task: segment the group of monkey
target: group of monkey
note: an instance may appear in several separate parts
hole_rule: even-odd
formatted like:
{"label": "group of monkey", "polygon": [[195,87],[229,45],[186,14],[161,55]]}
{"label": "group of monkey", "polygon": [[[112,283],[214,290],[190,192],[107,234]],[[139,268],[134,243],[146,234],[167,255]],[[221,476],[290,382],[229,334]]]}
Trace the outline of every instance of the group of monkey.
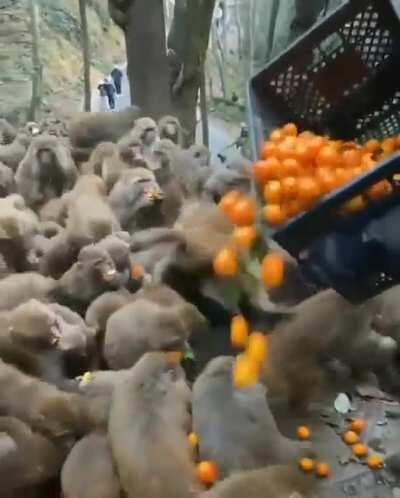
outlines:
{"label": "group of monkey", "polygon": [[[260,306],[244,298],[242,312],[266,332],[274,329],[268,336],[268,355],[258,384],[243,390],[236,390],[232,381],[233,355],[229,339],[230,320],[237,310],[224,300],[224,291],[213,275],[212,262],[216,253],[230,242],[234,228],[217,206],[222,196],[233,188],[248,194],[251,189],[251,164],[241,157],[222,169],[213,168],[208,148],[196,145],[184,149],[184,134],[177,119],[168,115],[157,122],[141,115],[139,108],[131,107],[116,113],[82,113],[65,126],[53,122],[29,123],[17,130],[5,120],[0,120],[0,472],[1,498],[86,498],[211,498],[320,496],[315,480],[297,470],[296,462],[312,450],[309,444],[289,439],[281,433],[269,406],[275,398],[285,398],[294,407],[305,407],[313,397],[321,397],[338,364],[356,378],[373,374],[384,389],[400,392],[399,344],[400,328],[399,288],[394,288],[360,306],[352,305],[330,289],[310,295],[293,260],[286,254],[286,279],[282,291],[265,295]],[[199,438],[198,458],[216,462],[222,481],[205,491],[194,475],[195,459],[186,435],[193,430]],[[167,352],[192,351],[194,358],[179,364],[172,362]]]}

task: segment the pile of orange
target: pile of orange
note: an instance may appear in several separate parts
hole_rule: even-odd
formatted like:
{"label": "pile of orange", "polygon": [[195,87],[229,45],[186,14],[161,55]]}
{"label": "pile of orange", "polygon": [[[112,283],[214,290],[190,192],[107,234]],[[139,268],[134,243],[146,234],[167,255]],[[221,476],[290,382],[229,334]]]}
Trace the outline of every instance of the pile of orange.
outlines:
{"label": "pile of orange", "polygon": [[[254,178],[260,187],[266,205],[263,212],[264,219],[271,227],[278,227],[290,219],[312,208],[320,199],[376,167],[378,163],[400,149],[400,137],[387,139],[382,141],[371,140],[361,146],[353,142],[336,141],[307,131],[299,133],[295,124],[290,123],[271,133],[269,140],[264,143],[260,151],[261,159],[253,165]],[[363,209],[368,202],[380,199],[392,192],[392,184],[385,179],[370,187],[365,193],[350,200],[344,207],[345,213],[355,213]]]}
{"label": "pile of orange", "polygon": [[362,459],[366,458],[366,463],[371,470],[378,470],[382,468],[384,464],[383,458],[379,455],[369,455],[369,447],[360,441],[360,436],[365,430],[367,425],[365,420],[361,419],[354,419],[350,424],[348,429],[343,435],[343,440],[347,445],[351,446],[352,452],[357,458]]}

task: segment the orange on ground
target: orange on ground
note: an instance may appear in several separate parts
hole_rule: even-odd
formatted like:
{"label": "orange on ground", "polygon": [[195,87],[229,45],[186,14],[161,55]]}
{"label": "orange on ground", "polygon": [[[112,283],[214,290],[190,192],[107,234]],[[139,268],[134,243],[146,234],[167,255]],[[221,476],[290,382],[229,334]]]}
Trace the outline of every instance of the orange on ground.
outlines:
{"label": "orange on ground", "polygon": [[199,481],[206,485],[210,485],[216,482],[219,477],[219,473],[218,468],[215,462],[209,461],[203,461],[198,464],[196,470],[197,476]]}
{"label": "orange on ground", "polygon": [[285,265],[283,257],[277,253],[268,253],[264,258],[262,262],[261,269],[261,279],[264,285],[268,289],[273,289],[278,287],[283,284],[285,269]]}
{"label": "orange on ground", "polygon": [[371,187],[367,189],[366,194],[369,199],[373,200],[377,200],[381,199],[386,196],[390,195],[393,191],[392,185],[386,180],[382,180]]}
{"label": "orange on ground", "polygon": [[254,200],[248,197],[239,199],[237,203],[234,206],[231,212],[230,218],[233,223],[238,226],[244,226],[251,225],[255,222],[256,216],[256,204]]}
{"label": "orange on ground", "polygon": [[359,438],[356,432],[352,431],[348,431],[343,434],[343,439],[346,444],[351,445],[358,443],[359,439]]}
{"label": "orange on ground", "polygon": [[350,425],[350,430],[355,432],[358,434],[360,434],[365,430],[366,426],[366,421],[362,419],[358,418],[353,420]]}
{"label": "orange on ground", "polygon": [[226,216],[230,217],[230,213],[231,213],[233,208],[239,200],[241,196],[241,193],[237,191],[233,190],[224,195],[221,199],[219,203],[219,206],[222,211]]}
{"label": "orange on ground", "polygon": [[271,180],[265,184],[263,192],[264,201],[270,204],[280,204],[282,200],[282,186],[280,180]]}
{"label": "orange on ground", "polygon": [[288,177],[282,179],[281,184],[281,191],[282,195],[285,200],[289,200],[295,198],[297,194],[298,190],[298,184],[296,178],[292,176],[288,176]]}
{"label": "orange on ground", "polygon": [[282,129],[282,131],[285,135],[290,136],[297,136],[298,132],[298,130],[297,126],[293,123],[287,123]]}
{"label": "orange on ground", "polygon": [[366,203],[362,195],[359,195],[355,197],[346,202],[343,207],[344,207],[345,212],[350,213],[348,214],[353,214],[357,213],[361,211],[366,207]]}
{"label": "orange on ground", "polygon": [[311,436],[311,432],[309,428],[305,426],[301,426],[297,428],[297,437],[301,440],[309,440]]}
{"label": "orange on ground", "polygon": [[264,217],[267,223],[273,227],[281,225],[285,223],[287,219],[287,215],[284,209],[281,205],[277,204],[269,204],[263,208]]}
{"label": "orange on ground", "polygon": [[259,363],[255,361],[246,354],[241,354],[236,357],[233,372],[233,380],[234,384],[237,389],[242,389],[250,387],[255,385],[258,381],[260,367]]}
{"label": "orange on ground", "polygon": [[232,318],[231,322],[230,331],[231,343],[233,347],[240,348],[245,348],[248,342],[249,334],[250,329],[248,323],[245,318],[241,315],[237,315]]}
{"label": "orange on ground", "polygon": [[197,447],[199,443],[199,439],[196,433],[192,432],[188,435],[188,440],[190,447],[194,448],[193,449],[197,448]]}
{"label": "orange on ground", "polygon": [[367,460],[368,467],[372,470],[378,470],[383,467],[384,462],[382,457],[378,455],[371,455]]}
{"label": "orange on ground", "polygon": [[367,456],[368,452],[368,448],[365,444],[359,443],[356,444],[352,446],[352,450],[353,454],[359,458],[363,458],[363,457]]}
{"label": "orange on ground", "polygon": [[262,146],[260,151],[260,155],[263,160],[265,160],[269,158],[269,157],[276,156],[277,154],[277,145],[272,142],[266,141]]}
{"label": "orange on ground", "polygon": [[307,472],[311,472],[313,471],[315,467],[315,461],[309,458],[301,458],[299,462],[299,467],[302,471]]}
{"label": "orange on ground", "polygon": [[263,333],[259,332],[254,332],[250,334],[247,347],[247,355],[252,359],[261,364],[266,360],[268,351],[268,339]]}
{"label": "orange on ground", "polygon": [[139,280],[143,277],[145,273],[143,268],[141,265],[137,264],[133,264],[131,267],[131,278],[135,280]]}
{"label": "orange on ground", "polygon": [[251,249],[255,242],[257,238],[257,232],[256,228],[252,225],[253,226],[236,227],[233,234],[234,241],[237,247],[244,249]]}
{"label": "orange on ground", "polygon": [[214,258],[213,265],[214,271],[216,275],[222,278],[227,278],[236,276],[239,270],[239,264],[236,251],[230,248],[225,248],[220,251]]}
{"label": "orange on ground", "polygon": [[325,478],[329,477],[331,474],[331,470],[329,465],[321,462],[322,463],[317,463],[316,468],[316,474],[318,477]]}

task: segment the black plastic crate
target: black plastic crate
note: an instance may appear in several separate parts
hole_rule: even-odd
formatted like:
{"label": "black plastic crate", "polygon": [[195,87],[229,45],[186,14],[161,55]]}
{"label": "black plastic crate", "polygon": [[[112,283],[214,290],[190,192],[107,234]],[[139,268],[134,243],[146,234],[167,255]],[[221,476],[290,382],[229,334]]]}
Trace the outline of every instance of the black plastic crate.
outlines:
{"label": "black plastic crate", "polygon": [[[290,48],[251,80],[249,86],[249,118],[254,158],[258,158],[259,147],[272,130],[288,122],[294,122],[303,130],[307,129],[336,138],[363,141],[369,138],[384,138],[400,132],[400,21],[391,0],[350,0],[300,39]],[[398,245],[394,240],[365,243],[365,239],[378,222],[383,228],[388,219],[393,225],[393,233],[400,224],[400,196],[397,192],[384,202],[371,204],[361,215],[342,220],[337,215],[337,210],[342,204],[382,178],[387,178],[393,183],[393,174],[400,173],[400,155],[396,155],[373,171],[320,201],[315,208],[293,220],[274,234],[274,238],[295,257],[312,280],[323,287],[331,286],[352,302],[361,302],[400,282],[400,228]]]}

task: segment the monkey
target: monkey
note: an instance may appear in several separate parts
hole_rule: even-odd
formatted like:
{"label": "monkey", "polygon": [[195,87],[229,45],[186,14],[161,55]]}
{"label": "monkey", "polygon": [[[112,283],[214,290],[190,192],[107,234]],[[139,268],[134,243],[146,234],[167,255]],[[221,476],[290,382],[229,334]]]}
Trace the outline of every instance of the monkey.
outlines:
{"label": "monkey", "polygon": [[115,265],[111,257],[106,251],[96,247],[95,245],[89,245],[81,249],[78,256],[77,262],[58,280],[54,295],[57,301],[79,311],[84,307],[90,304],[92,300],[99,296],[104,292],[118,288],[118,281],[114,282],[117,276]]}
{"label": "monkey", "polygon": [[275,498],[313,498],[315,490],[318,486],[315,479],[312,475],[305,474],[293,466],[274,465],[266,468],[236,473],[218,483],[211,489],[200,496],[203,498],[239,498],[245,496],[248,498],[258,498],[262,497]]}
{"label": "monkey", "polygon": [[0,198],[4,198],[11,194],[15,192],[15,187],[14,174],[11,168],[0,162]]}
{"label": "monkey", "polygon": [[28,121],[23,128],[23,132],[24,130],[29,136],[34,137],[41,134],[43,130],[42,129],[40,125],[37,122],[33,121]]}
{"label": "monkey", "polygon": [[40,220],[44,222],[50,221],[58,224],[65,228],[68,212],[67,213],[68,201],[68,192],[60,197],[52,199],[47,202],[41,207],[39,208],[38,212]]}
{"label": "monkey", "polygon": [[[269,348],[268,361],[265,362],[261,378],[268,388],[271,395],[286,395],[290,403],[295,407],[306,408],[309,400],[320,391],[326,379],[321,364],[324,361],[335,358],[354,370],[357,375],[375,367],[381,355],[386,360],[394,354],[393,345],[384,340],[380,342],[371,329],[373,318],[379,308],[378,302],[370,301],[358,306],[352,305],[334,291],[329,289],[312,296],[293,308],[291,317],[277,325],[274,333],[269,336]],[[367,356],[360,357],[361,351],[368,351]]]}
{"label": "monkey", "polygon": [[89,162],[82,166],[81,169],[82,173],[87,174],[95,174],[101,177],[105,181],[108,193],[118,180],[123,170],[129,166],[121,160],[118,146],[111,142],[104,142],[97,145],[90,157]]}
{"label": "monkey", "polygon": [[184,143],[183,136],[183,131],[181,125],[179,121],[176,117],[170,116],[165,116],[160,118],[158,122],[158,131],[160,139],[168,139],[180,147],[183,147]]}
{"label": "monkey", "polygon": [[14,126],[11,125],[6,119],[2,118],[0,120],[0,145],[7,145],[12,143],[16,137],[17,135],[17,131]]}
{"label": "monkey", "polygon": [[82,113],[74,120],[69,125],[68,133],[71,143],[73,156],[75,160],[85,158],[84,160],[88,159],[93,148],[98,144],[102,142],[116,142],[132,129],[141,112],[139,108],[135,106],[131,106],[121,111],[110,113],[105,112],[91,113]]}
{"label": "monkey", "polygon": [[151,151],[153,146],[158,138],[159,138],[157,125],[155,121],[148,117],[141,117],[136,120],[133,129],[129,133],[132,137],[140,139],[145,150]]}
{"label": "monkey", "polygon": [[52,294],[57,286],[57,282],[51,278],[45,277],[37,273],[31,272],[13,274],[5,278],[0,281],[0,294],[2,297],[0,301],[0,311],[6,311],[11,310],[31,299],[35,299],[45,303],[51,301]]}
{"label": "monkey", "polygon": [[78,394],[61,391],[57,387],[25,374],[13,366],[0,360],[0,383],[2,395],[0,401],[0,415],[16,417],[30,426],[33,431],[37,431],[50,438],[55,439],[67,436],[76,436],[84,434],[94,429],[103,427],[106,422],[107,414],[102,410],[102,406]]}
{"label": "monkey", "polygon": [[259,383],[249,388],[238,390],[234,387],[233,378],[234,357],[221,356],[211,360],[195,382],[193,388],[192,412],[193,416],[193,429],[199,437],[199,452],[201,460],[211,460],[216,462],[222,476],[227,476],[238,470],[251,470],[274,464],[296,464],[299,459],[310,451],[310,445],[291,440],[285,437],[280,433],[267,402],[266,389]]}
{"label": "monkey", "polygon": [[109,198],[110,205],[117,217],[121,225],[122,229],[132,233],[139,228],[146,228],[152,226],[162,226],[164,222],[161,210],[163,195],[153,173],[147,169],[141,168],[136,168],[123,171],[119,180],[114,186],[110,193]]}
{"label": "monkey", "polygon": [[31,139],[26,133],[19,132],[12,143],[5,145],[0,146],[0,162],[11,168],[14,172],[18,169],[19,164],[25,156],[27,150],[30,143]]}
{"label": "monkey", "polygon": [[119,140],[117,144],[119,152],[120,159],[126,164],[128,168],[145,167],[146,169],[149,165],[148,158],[145,161],[144,154],[144,147],[140,137],[129,134],[123,137]]}
{"label": "monkey", "polygon": [[183,351],[186,343],[190,338],[201,338],[208,330],[207,322],[194,306],[186,302],[175,292],[165,286],[149,284],[134,295],[131,301],[112,314],[107,320],[103,355],[109,368],[114,370],[129,368],[137,362],[143,354],[149,351]]}
{"label": "monkey", "polygon": [[116,385],[126,376],[130,369],[124,369],[122,370],[102,370],[87,372],[80,378],[79,391],[81,393],[88,397],[94,398],[101,397],[106,398],[111,405],[112,396]]}
{"label": "monkey", "polygon": [[[122,487],[128,498],[143,496],[150,498],[158,498],[187,497],[192,496],[196,488],[193,465],[191,461],[185,428],[187,421],[187,402],[178,387],[178,381],[182,376],[182,371],[178,365],[170,362],[164,353],[147,353],[140,360],[116,386],[114,390],[110,413],[108,429],[113,454]],[[135,449],[141,448],[140,453]]]}
{"label": "monkey", "polygon": [[232,190],[236,190],[244,194],[248,194],[250,192],[251,184],[251,179],[249,174],[233,169],[220,169],[213,172],[205,182],[201,198],[218,203],[225,194]]}
{"label": "monkey", "polygon": [[27,424],[13,417],[0,416],[0,477],[2,481],[2,494],[28,486],[35,485],[47,481],[48,479],[56,477],[61,468],[63,455],[59,448],[52,442],[30,428]]}
{"label": "monkey", "polygon": [[95,244],[95,247],[105,251],[109,254],[113,261],[115,266],[116,274],[113,282],[116,288],[126,287],[131,279],[130,243],[130,239],[129,241],[124,240],[124,236],[119,232],[115,232],[114,234],[106,237]]}
{"label": "monkey", "polygon": [[132,297],[130,293],[125,289],[121,289],[117,291],[106,292],[102,294],[94,300],[93,300],[88,308],[85,316],[85,320],[88,326],[95,330],[96,336],[105,334],[107,322],[111,315],[130,301]]}
{"label": "monkey", "polygon": [[252,165],[251,161],[240,155],[238,155],[229,160],[226,166],[227,169],[231,170],[243,175],[251,176],[252,170]]}
{"label": "monkey", "polygon": [[32,140],[27,151],[26,155],[19,165],[15,177],[18,191],[24,198],[29,206],[36,208],[41,206],[51,199],[60,197],[66,192],[72,189],[77,179],[77,170],[72,158],[69,149],[56,137],[47,135],[41,135]]}
{"label": "monkey", "polygon": [[59,223],[52,221],[41,221],[39,224],[39,234],[46,238],[47,239],[51,239],[63,232],[63,229]]}
{"label": "monkey", "polygon": [[114,467],[112,456],[107,436],[99,431],[86,436],[75,444],[68,456],[62,468],[61,477],[61,486],[64,498],[120,498],[120,487],[119,480]]}
{"label": "monkey", "polygon": [[210,165],[211,155],[210,151],[206,146],[198,144],[194,144],[189,147],[188,151],[189,155],[193,158],[200,167],[209,167]]}

